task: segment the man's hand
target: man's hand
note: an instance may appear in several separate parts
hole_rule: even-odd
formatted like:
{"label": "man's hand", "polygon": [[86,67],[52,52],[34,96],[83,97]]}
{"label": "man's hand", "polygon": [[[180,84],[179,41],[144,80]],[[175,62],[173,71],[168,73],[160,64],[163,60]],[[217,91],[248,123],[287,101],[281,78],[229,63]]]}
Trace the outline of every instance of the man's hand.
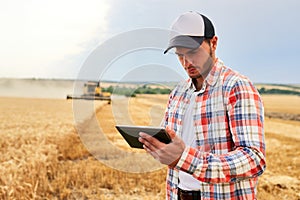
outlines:
{"label": "man's hand", "polygon": [[141,132],[140,135],[139,141],[144,144],[143,146],[146,151],[162,164],[169,165],[169,167],[175,167],[181,156],[185,148],[185,145],[181,138],[177,136],[175,132],[167,127],[166,131],[170,136],[172,140],[169,144],[166,144],[161,142],[155,138],[145,133]]}

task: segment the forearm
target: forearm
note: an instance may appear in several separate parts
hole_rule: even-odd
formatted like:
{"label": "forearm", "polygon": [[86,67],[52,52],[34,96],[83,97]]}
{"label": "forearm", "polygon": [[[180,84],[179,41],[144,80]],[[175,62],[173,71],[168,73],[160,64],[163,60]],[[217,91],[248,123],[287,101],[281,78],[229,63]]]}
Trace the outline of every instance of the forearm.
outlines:
{"label": "forearm", "polygon": [[215,183],[229,182],[256,177],[263,173],[265,166],[265,157],[263,153],[255,147],[239,147],[235,150],[227,154],[219,155],[203,152],[191,147],[186,147],[179,161],[176,166],[177,169],[191,174],[197,179],[202,182]]}

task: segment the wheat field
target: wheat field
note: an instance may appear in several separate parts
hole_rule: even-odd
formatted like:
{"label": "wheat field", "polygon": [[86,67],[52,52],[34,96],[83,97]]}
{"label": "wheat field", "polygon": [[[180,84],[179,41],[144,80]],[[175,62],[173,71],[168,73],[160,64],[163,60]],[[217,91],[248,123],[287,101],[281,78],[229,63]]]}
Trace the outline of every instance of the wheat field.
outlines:
{"label": "wheat field", "polygon": [[[121,158],[123,151],[127,154],[140,153],[139,150],[131,150],[114,128],[114,124],[129,123],[140,125],[159,125],[168,96],[162,95],[143,95],[135,98],[125,99],[114,99],[110,105],[105,102],[96,102],[94,106],[95,110],[94,116],[98,127],[89,127],[90,118],[80,121],[74,121],[74,106],[71,101],[55,99],[5,98],[0,98],[0,139],[1,152],[0,163],[0,198],[5,200],[14,199],[123,199],[165,199],[165,186],[166,168],[158,165],[153,169],[143,168],[139,173],[133,172],[138,163],[133,162],[133,157]],[[258,190],[258,200],[264,200],[287,199],[300,200],[300,149],[299,145],[300,137],[300,122],[282,118],[266,117],[265,126],[267,150],[267,170],[260,179]],[[288,113],[294,115],[300,115],[299,96],[278,96],[263,96],[266,112],[273,113]],[[99,129],[105,134],[105,138],[119,150],[113,151],[97,140],[98,135],[92,132]],[[140,163],[154,162],[140,160]],[[106,152],[114,157],[105,156]],[[125,106],[128,110],[122,110]]]}

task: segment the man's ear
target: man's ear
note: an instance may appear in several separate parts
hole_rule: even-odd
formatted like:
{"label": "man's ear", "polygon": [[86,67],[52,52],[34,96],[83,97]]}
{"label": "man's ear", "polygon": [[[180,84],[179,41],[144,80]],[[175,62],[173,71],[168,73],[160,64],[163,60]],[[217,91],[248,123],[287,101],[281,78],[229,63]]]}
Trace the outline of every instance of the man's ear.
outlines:
{"label": "man's ear", "polygon": [[216,36],[214,36],[211,40],[211,46],[212,50],[216,50],[218,41],[218,37]]}

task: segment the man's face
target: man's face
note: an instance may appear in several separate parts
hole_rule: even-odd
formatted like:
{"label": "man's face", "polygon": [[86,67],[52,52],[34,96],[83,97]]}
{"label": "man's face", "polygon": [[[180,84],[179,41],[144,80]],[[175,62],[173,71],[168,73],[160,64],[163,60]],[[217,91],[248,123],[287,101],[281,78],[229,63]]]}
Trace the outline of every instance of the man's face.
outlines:
{"label": "man's face", "polygon": [[205,41],[200,45],[200,47],[196,49],[192,49],[180,47],[176,47],[176,53],[178,57],[180,62],[186,71],[190,78],[205,78],[209,72],[212,67],[214,62],[212,50],[209,43]]}

